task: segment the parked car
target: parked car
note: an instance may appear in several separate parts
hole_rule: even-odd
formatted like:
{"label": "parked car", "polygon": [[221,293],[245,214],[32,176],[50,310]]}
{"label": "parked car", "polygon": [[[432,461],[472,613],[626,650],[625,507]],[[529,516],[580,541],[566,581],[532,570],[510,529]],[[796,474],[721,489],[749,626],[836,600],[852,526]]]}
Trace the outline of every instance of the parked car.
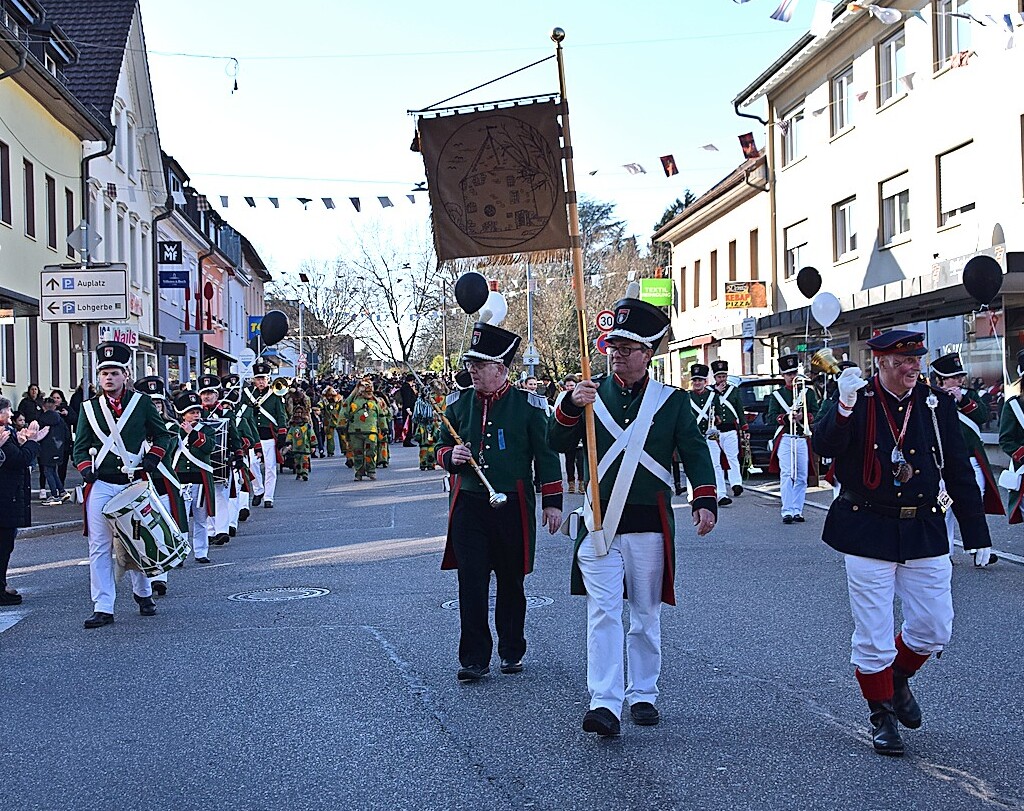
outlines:
{"label": "parked car", "polygon": [[771,445],[777,426],[766,422],[768,399],[776,389],[784,384],[782,377],[758,376],[730,376],[728,381],[739,389],[749,433],[753,466],[766,473],[771,455]]}

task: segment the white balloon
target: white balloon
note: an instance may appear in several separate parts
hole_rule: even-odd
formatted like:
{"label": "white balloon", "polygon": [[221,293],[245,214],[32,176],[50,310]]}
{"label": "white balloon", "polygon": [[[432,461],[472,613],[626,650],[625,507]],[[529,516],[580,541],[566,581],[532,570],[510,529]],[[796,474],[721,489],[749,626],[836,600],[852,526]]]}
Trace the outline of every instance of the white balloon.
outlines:
{"label": "white balloon", "polygon": [[503,321],[507,314],[508,310],[507,302],[502,294],[497,291],[491,291],[481,311],[489,311],[490,315],[489,319],[480,318],[493,326],[498,326]]}
{"label": "white balloon", "polygon": [[815,297],[811,305],[811,312],[817,322],[826,329],[832,325],[841,313],[841,306],[839,300],[834,294],[827,292],[822,292]]}

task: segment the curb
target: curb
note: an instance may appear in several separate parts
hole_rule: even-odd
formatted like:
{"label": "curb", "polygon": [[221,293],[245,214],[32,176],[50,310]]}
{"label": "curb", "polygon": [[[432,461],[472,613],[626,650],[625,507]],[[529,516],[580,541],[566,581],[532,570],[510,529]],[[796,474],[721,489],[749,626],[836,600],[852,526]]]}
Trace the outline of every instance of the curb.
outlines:
{"label": "curb", "polygon": [[[1017,564],[1024,565],[1024,557],[996,549],[993,547],[992,552],[998,556],[1000,560],[1005,560]],[[757,493],[764,497],[775,499],[781,501],[781,496],[756,486],[745,486],[745,488]],[[817,504],[811,501],[805,501],[805,507],[810,507],[827,512],[829,508],[825,506]],[[958,540],[954,540],[954,545],[963,549],[962,542]]]}
{"label": "curb", "polygon": [[29,538],[46,536],[63,533],[75,529],[81,529],[83,526],[83,521],[79,519],[77,520],[67,521],[50,524],[36,525],[29,527],[19,528],[17,535],[18,540]]}

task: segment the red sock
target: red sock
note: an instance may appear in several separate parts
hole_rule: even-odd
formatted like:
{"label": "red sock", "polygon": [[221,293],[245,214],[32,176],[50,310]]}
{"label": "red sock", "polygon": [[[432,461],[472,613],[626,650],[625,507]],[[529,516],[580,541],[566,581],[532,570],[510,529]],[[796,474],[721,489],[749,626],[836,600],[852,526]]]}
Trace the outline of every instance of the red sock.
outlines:
{"label": "red sock", "polygon": [[879,672],[868,674],[862,672],[858,669],[855,674],[865,699],[871,702],[881,702],[890,701],[893,697],[894,689],[893,685],[892,668],[888,667]]}
{"label": "red sock", "polygon": [[894,666],[907,676],[913,676],[928,659],[931,654],[919,654],[910,649],[903,640],[901,633],[896,636],[895,641],[897,652],[896,658],[894,662]]}

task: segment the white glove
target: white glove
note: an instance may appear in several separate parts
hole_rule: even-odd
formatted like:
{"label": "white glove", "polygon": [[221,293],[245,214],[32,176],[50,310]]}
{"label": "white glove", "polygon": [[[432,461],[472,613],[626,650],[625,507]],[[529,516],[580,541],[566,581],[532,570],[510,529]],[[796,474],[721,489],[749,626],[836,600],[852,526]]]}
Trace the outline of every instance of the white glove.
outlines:
{"label": "white glove", "polygon": [[867,385],[867,381],[861,378],[862,373],[861,369],[857,367],[851,367],[843,370],[838,379],[839,398],[841,403],[846,407],[852,409],[857,399],[857,391]]}
{"label": "white glove", "polygon": [[979,568],[987,566],[991,561],[991,547],[985,547],[973,550],[974,558],[974,565]]}

